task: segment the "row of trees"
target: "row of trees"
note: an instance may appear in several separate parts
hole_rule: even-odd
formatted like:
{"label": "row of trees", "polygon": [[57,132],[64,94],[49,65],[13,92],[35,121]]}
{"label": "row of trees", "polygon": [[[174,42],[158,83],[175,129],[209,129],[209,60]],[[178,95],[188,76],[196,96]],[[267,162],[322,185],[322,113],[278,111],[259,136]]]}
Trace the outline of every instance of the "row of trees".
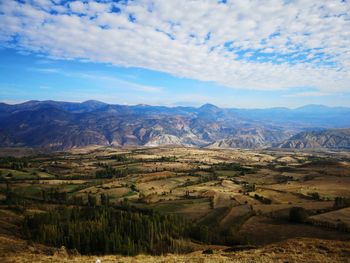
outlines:
{"label": "row of trees", "polygon": [[272,200],[263,196],[256,194],[254,196],[255,199],[260,201],[261,203],[266,204],[271,204],[272,202]]}
{"label": "row of trees", "polygon": [[127,162],[129,159],[127,155],[123,154],[115,154],[117,155],[113,155],[111,158],[111,159],[116,161],[119,162]]}
{"label": "row of trees", "polygon": [[107,165],[105,165],[103,170],[100,170],[96,171],[95,175],[97,179],[104,179],[119,178],[124,177],[128,175],[128,170],[126,169],[117,169],[111,166]]}
{"label": "row of trees", "polygon": [[207,241],[208,237],[208,229],[203,226],[196,226],[175,215],[163,215],[153,212],[145,212],[115,209],[111,207],[103,206],[99,207],[70,208],[62,208],[50,211],[46,213],[41,213],[26,217],[24,221],[23,231],[28,239],[45,244],[58,247],[63,245],[70,249],[77,249],[83,254],[88,254],[119,253],[127,255],[134,255],[140,253],[144,253],[159,254],[171,252],[183,252],[189,249],[184,246],[187,238],[194,238],[201,241]]}
{"label": "row of trees", "polygon": [[2,168],[6,168],[16,170],[21,170],[28,167],[28,160],[24,158],[7,157],[3,157],[1,158],[0,159],[0,167]]}
{"label": "row of trees", "polygon": [[0,189],[0,193],[5,194],[5,199],[1,202],[8,205],[12,205],[23,204],[24,201],[30,202],[31,201],[42,201],[46,203],[50,203],[70,205],[85,206],[93,207],[98,206],[110,206],[110,198],[108,194],[102,193],[100,195],[90,194],[90,193],[85,196],[81,195],[75,195],[69,197],[68,193],[57,188],[53,188],[43,189],[41,192],[41,198],[37,197],[25,196],[17,192],[13,189],[11,184],[8,181],[5,189]]}
{"label": "row of trees", "polygon": [[334,203],[334,208],[338,209],[339,208],[349,207],[350,205],[350,198],[342,197],[336,197]]}
{"label": "row of trees", "polygon": [[240,172],[240,175],[243,175],[247,173],[251,173],[255,170],[252,168],[243,166],[238,163],[217,163],[219,164],[215,164],[210,168],[215,171],[216,170],[225,170],[236,171]]}
{"label": "row of trees", "polygon": [[[85,205],[85,204],[89,206],[90,207],[94,207],[98,205],[97,200],[97,196],[92,194],[88,194],[87,199],[87,203],[84,203],[83,198],[82,196],[75,196],[75,199],[72,200],[75,201],[78,199],[79,201],[74,204],[79,205]],[[108,195],[103,193],[101,194],[100,195],[100,205],[103,206],[109,206],[110,204],[110,199]]]}
{"label": "row of trees", "polygon": [[181,185],[183,187],[199,184],[208,182],[217,180],[218,179],[218,175],[214,173],[213,174],[199,175],[201,174],[190,173],[189,176],[194,176],[198,177],[198,180],[194,181],[192,181],[188,180]]}

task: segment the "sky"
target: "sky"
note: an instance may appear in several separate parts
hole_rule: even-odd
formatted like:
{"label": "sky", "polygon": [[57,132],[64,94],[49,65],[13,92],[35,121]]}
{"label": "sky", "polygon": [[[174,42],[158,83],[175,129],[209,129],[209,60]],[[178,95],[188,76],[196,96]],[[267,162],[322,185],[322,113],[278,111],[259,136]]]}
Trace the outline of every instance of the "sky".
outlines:
{"label": "sky", "polygon": [[308,104],[321,104],[331,106],[350,106],[350,1],[322,0],[171,0],[121,0],[78,1],[60,0],[0,0],[0,102],[17,103],[29,100],[83,101],[93,99],[115,104],[134,104],[199,106],[205,103],[211,103],[223,107],[254,108],[287,107],[293,108]]}

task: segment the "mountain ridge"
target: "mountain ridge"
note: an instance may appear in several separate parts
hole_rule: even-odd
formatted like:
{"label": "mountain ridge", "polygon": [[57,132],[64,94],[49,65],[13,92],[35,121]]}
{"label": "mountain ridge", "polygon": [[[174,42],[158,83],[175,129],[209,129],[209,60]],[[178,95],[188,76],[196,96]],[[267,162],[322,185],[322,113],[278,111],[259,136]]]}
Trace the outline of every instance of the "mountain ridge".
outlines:
{"label": "mountain ridge", "polygon": [[[323,130],[350,127],[350,108],[328,107],[307,105],[301,108],[293,109],[284,108],[254,109],[220,108],[212,104],[207,103],[199,107],[186,107],[178,106],[174,107],[143,105],[127,105],[109,104],[92,100],[81,102],[64,102],[49,100],[45,101],[32,101],[11,105],[4,103],[0,104],[0,147],[11,147],[20,146],[45,148],[53,150],[62,150],[94,144],[110,146],[157,146],[167,144],[198,147],[240,148],[264,148],[268,147],[295,148],[302,143],[293,143],[287,141],[302,132]],[[340,146],[329,143],[326,147],[337,148]],[[341,146],[347,147],[347,143],[342,142]],[[307,141],[302,144],[308,145]],[[340,140],[335,140],[335,144]]]}
{"label": "mountain ridge", "polygon": [[280,148],[293,148],[297,149],[314,148],[331,148],[350,149],[350,129],[342,128],[344,129],[332,129],[313,131],[308,131],[299,133],[293,136],[289,139],[285,141],[278,146]]}

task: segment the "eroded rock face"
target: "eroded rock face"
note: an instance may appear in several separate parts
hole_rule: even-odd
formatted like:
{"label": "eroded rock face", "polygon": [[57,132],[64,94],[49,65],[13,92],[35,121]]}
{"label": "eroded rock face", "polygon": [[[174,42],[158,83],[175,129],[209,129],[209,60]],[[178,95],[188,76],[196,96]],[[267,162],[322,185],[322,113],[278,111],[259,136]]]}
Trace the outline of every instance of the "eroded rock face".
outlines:
{"label": "eroded rock face", "polygon": [[260,128],[245,128],[247,129],[241,128],[243,129],[236,130],[234,134],[227,136],[227,137],[212,144],[210,147],[215,148],[260,148],[269,147],[278,142],[290,137],[290,134],[286,131],[277,130]]}
{"label": "eroded rock face", "polygon": [[350,149],[350,129],[328,129],[330,130],[317,131],[305,132],[299,133],[293,136],[279,145],[280,148],[293,148],[297,149],[312,148],[335,148]]}

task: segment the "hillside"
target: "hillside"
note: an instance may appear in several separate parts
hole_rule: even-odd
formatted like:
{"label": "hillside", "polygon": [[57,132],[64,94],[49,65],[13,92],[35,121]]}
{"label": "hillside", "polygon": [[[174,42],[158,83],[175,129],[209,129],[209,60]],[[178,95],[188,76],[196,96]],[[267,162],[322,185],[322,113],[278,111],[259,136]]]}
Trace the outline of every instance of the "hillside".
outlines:
{"label": "hillside", "polygon": [[295,135],[278,146],[281,148],[293,148],[297,149],[314,148],[325,148],[338,149],[336,148],[345,149],[350,149],[350,129],[331,129],[327,130],[302,132]]}
{"label": "hillside", "polygon": [[[0,246],[4,243],[12,249],[6,251],[2,250],[0,256],[6,259],[5,262],[11,262],[15,263],[24,262],[40,262],[44,263],[48,262],[52,263],[57,262],[95,262],[99,258],[103,263],[112,262],[150,262],[154,263],[159,262],[172,262],[176,263],[193,262],[218,262],[222,263],[229,262],[238,262],[242,263],[247,262],[295,262],[304,263],[314,262],[325,263],[348,262],[350,251],[350,246],[349,242],[339,241],[331,241],[315,239],[307,239],[303,238],[297,239],[293,239],[256,249],[234,252],[225,252],[221,250],[214,250],[214,254],[210,255],[203,254],[202,250],[183,255],[169,254],[162,256],[154,256],[140,255],[132,257],[127,257],[118,255],[100,256],[82,256],[70,253],[63,249],[51,249],[39,248],[35,246],[28,246],[22,241],[0,237]],[[13,247],[20,247],[19,251],[13,251]]]}
{"label": "hillside", "polygon": [[[0,104],[0,147],[32,147],[53,150],[63,150],[91,145],[116,146],[148,146],[171,145],[203,147],[236,148],[263,148],[279,145],[283,147],[296,148],[304,144],[308,147],[318,146],[318,143],[297,143],[299,132],[332,128],[343,128],[350,127],[350,108],[334,108],[310,106],[292,110],[284,108],[260,109],[224,109],[210,104],[206,104],[198,108],[190,107],[172,107],[141,105],[132,106],[107,104],[96,101],[88,101],[80,103],[49,101],[29,101],[24,103],[14,105]],[[336,138],[333,143],[329,142],[325,147],[343,147],[347,143]],[[286,141],[294,135],[293,142]]]}
{"label": "hillside", "polygon": [[[6,149],[0,149],[0,175],[0,258],[8,262],[95,262],[100,255],[103,262],[227,262],[236,260],[242,262],[343,262],[350,254],[350,234],[349,230],[350,214],[350,152],[315,152],[268,150],[213,149],[170,147],[137,148],[85,147],[64,152],[42,153],[13,148],[11,152]],[[302,212],[302,220],[297,221],[290,214],[296,209]],[[212,255],[202,253],[209,248],[215,251]]]}
{"label": "hillside", "polygon": [[286,130],[280,129],[273,129],[251,128],[247,129],[242,129],[237,131],[233,134],[228,136],[225,138],[214,143],[209,146],[211,148],[261,148],[268,147],[283,140],[285,138],[291,137],[289,132],[287,128]]}

